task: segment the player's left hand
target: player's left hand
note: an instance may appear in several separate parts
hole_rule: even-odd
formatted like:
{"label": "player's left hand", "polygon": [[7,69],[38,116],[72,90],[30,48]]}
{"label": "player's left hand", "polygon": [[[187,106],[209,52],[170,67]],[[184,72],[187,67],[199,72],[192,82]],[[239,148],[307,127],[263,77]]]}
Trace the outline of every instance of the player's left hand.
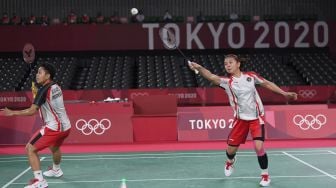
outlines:
{"label": "player's left hand", "polygon": [[196,70],[202,66],[200,65],[195,62],[189,61],[188,64],[190,69],[194,71],[195,70]]}
{"label": "player's left hand", "polygon": [[0,109],[0,110],[4,116],[13,116],[14,115],[13,111],[7,108],[2,108],[4,109]]}
{"label": "player's left hand", "polygon": [[293,100],[297,100],[298,96],[297,93],[293,92],[286,92],[285,95],[286,98],[289,99]]}

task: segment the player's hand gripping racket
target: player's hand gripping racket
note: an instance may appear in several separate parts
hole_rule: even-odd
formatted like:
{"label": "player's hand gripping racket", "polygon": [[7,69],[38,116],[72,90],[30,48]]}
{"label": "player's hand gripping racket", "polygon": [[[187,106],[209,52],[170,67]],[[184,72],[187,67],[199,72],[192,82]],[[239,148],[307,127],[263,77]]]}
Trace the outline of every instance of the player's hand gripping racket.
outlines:
{"label": "player's hand gripping racket", "polygon": [[[179,49],[176,38],[174,34],[169,28],[163,27],[161,29],[160,27],[159,34],[161,39],[163,43],[165,48],[169,50],[178,50],[178,51],[187,61],[189,65],[191,62],[181,50]],[[199,72],[198,70],[194,70],[195,74],[198,74]]]}

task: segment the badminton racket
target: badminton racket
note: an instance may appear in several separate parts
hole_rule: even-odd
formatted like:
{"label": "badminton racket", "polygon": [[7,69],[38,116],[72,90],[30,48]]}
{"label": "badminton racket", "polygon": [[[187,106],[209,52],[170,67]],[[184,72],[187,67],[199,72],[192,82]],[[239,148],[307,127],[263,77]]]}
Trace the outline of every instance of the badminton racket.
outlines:
{"label": "badminton racket", "polygon": [[[34,46],[30,43],[26,43],[24,46],[22,51],[23,55],[23,59],[25,63],[29,65],[29,75],[31,75],[32,71],[32,63],[34,62],[35,58],[35,50]],[[31,84],[32,94],[33,92],[33,94],[34,99],[37,91],[37,89],[34,82],[33,80]]]}
{"label": "badminton racket", "polygon": [[[191,64],[191,61],[187,57],[181,50],[178,46],[175,34],[168,28],[164,27],[162,27],[161,29],[160,27],[159,34],[165,48],[169,50],[176,50],[187,60],[188,64]],[[198,70],[194,70],[195,74],[198,74],[199,72]]]}

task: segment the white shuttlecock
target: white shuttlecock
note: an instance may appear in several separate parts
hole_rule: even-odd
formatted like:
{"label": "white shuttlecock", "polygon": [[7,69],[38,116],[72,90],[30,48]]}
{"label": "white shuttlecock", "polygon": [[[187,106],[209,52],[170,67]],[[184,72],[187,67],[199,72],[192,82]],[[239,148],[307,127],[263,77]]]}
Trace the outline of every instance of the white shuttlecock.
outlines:
{"label": "white shuttlecock", "polygon": [[131,10],[131,14],[134,15],[138,14],[138,9],[136,8],[132,8]]}

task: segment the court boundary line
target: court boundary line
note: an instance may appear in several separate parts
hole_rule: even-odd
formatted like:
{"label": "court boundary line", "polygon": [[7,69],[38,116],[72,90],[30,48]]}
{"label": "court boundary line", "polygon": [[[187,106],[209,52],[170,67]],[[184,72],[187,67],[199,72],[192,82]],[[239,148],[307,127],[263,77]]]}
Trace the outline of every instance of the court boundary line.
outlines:
{"label": "court boundary line", "polygon": [[[164,152],[153,152],[155,153],[147,152],[143,153],[123,154],[103,154],[99,155],[93,154],[84,155],[78,154],[79,155],[68,154],[62,155],[65,157],[79,157],[83,156],[83,157],[87,156],[94,157],[102,157],[107,156],[109,157],[114,156],[121,157],[121,156],[125,157],[132,156],[132,157],[137,156],[148,156],[146,155],[155,156],[178,155],[214,155],[225,154],[225,151],[219,152],[213,152],[209,151],[201,152],[166,152],[162,151]],[[270,150],[267,151],[268,155],[269,154],[286,152],[291,153],[314,153],[325,152],[329,152],[330,150],[281,150],[276,151]],[[3,159],[24,159],[27,157],[23,156],[11,157],[6,157],[2,158],[0,154],[0,160]],[[238,151],[238,154],[255,154],[255,152],[253,151]]]}
{"label": "court boundary line", "polygon": [[[142,182],[161,181],[190,181],[215,180],[226,180],[245,179],[260,179],[260,177],[254,176],[244,176],[234,177],[230,176],[232,177],[209,177],[189,178],[168,178],[138,179],[127,179],[127,182]],[[121,179],[113,179],[111,180],[88,180],[68,181],[48,181],[48,184],[60,184],[79,183],[102,183],[117,182],[121,182]],[[285,178],[314,178],[329,177],[326,175],[307,175],[305,176],[272,176],[272,179]],[[13,183],[13,185],[21,185],[26,183],[17,182],[19,183]]]}
{"label": "court boundary line", "polygon": [[[191,155],[176,155],[172,154],[159,156],[161,155],[154,155],[148,154],[139,156],[139,155],[107,155],[86,155],[70,156],[70,157],[65,155],[62,160],[67,161],[80,161],[99,160],[122,160],[143,159],[161,159],[182,158],[202,158],[221,157],[225,157],[224,153],[219,154],[209,153],[205,153],[202,155],[195,154]],[[323,155],[333,155],[333,153],[326,151],[323,153],[312,152],[308,153],[309,152],[301,153],[296,153],[292,155],[298,156],[302,156]],[[2,163],[19,162],[26,162],[26,160],[1,160],[1,157],[0,159],[0,164]],[[254,157],[257,155],[250,153],[252,154],[246,155],[248,154],[237,154],[237,156],[242,157]],[[271,156],[285,156],[287,155],[282,152],[278,153],[273,153],[267,155]],[[50,157],[44,157],[48,160],[45,161],[50,161]],[[130,156],[128,157],[122,157],[124,156]]]}
{"label": "court boundary line", "polygon": [[[23,171],[18,175],[11,180],[3,186],[1,187],[4,188],[5,188],[14,183],[14,181],[15,181],[25,174],[25,173],[31,169],[31,167],[29,167]],[[39,160],[42,161],[47,157],[43,157]]]}
{"label": "court boundary line", "polygon": [[336,155],[336,152],[335,152],[328,150],[329,153]]}
{"label": "court boundary line", "polygon": [[[88,156],[86,157],[70,158],[63,157],[62,160],[65,161],[81,161],[100,160],[124,160],[143,159],[167,159],[190,158],[210,158],[221,157],[225,157],[225,155],[203,155],[195,156],[189,155],[183,156],[179,155],[181,156],[157,156],[137,157],[107,157],[109,156],[97,158]],[[334,155],[330,153],[313,153],[311,154],[294,154],[296,155],[303,156],[322,155]],[[5,161],[0,161],[0,163],[20,162],[26,162],[26,160],[9,160]],[[243,157],[256,157],[256,155],[251,155],[253,154],[249,155],[238,155],[236,156]],[[279,154],[270,154],[267,156],[285,156],[285,154]],[[46,158],[48,159],[44,161],[51,161],[51,158],[49,157]]]}
{"label": "court boundary line", "polygon": [[289,157],[298,161],[303,164],[305,164],[305,165],[310,167],[320,172],[321,173],[326,175],[330,177],[331,178],[336,180],[336,177],[316,167],[296,157],[292,155],[285,152],[282,152]]}

